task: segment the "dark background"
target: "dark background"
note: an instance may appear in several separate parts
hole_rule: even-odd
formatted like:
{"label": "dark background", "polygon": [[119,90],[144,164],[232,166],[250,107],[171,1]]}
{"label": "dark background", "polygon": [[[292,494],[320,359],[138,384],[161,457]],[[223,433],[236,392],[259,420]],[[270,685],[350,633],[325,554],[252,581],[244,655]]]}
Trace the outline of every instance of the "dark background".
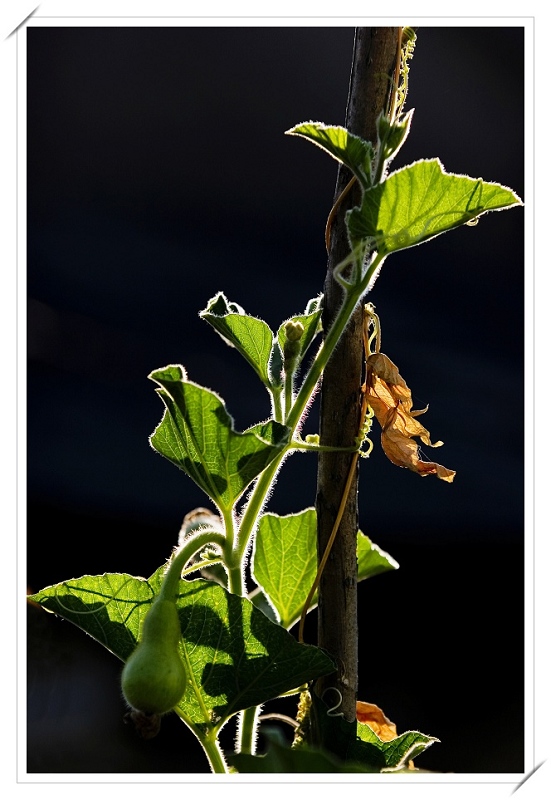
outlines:
{"label": "dark background", "polygon": [[[207,501],[193,482],[152,451],[147,440],[163,413],[147,373],[168,363],[183,363],[191,379],[222,395],[240,430],[269,415],[268,397],[250,370],[196,314],[219,289],[274,327],[322,290],[325,268],[323,231],[333,194],[337,163],[304,141],[282,135],[294,124],[310,119],[343,124],[353,39],[353,28],[30,28],[28,35],[28,581],[31,591],[80,574],[119,570],[148,577],[170,554],[184,513]],[[393,467],[380,452],[377,432],[372,459],[362,463],[360,505],[361,529],[399,561],[401,569],[360,585],[360,698],[379,704],[402,731],[415,728],[441,739],[417,762],[420,767],[445,772],[523,772],[523,575],[523,212],[515,208],[388,258],[371,296],[382,319],[383,347],[412,388],[416,407],[431,406],[423,421],[444,446],[432,457],[458,472],[453,485]],[[503,183],[523,196],[523,28],[421,28],[411,69],[407,108],[416,107],[410,136],[393,166],[439,155],[447,170]],[[28,772],[207,772],[201,749],[176,718],[167,717],[158,739],[143,743],[124,723],[116,659],[71,625],[33,608],[29,610]],[[315,502],[315,458],[297,455],[286,463],[269,506],[279,513],[295,512]],[[316,406],[305,432],[316,430]]]}

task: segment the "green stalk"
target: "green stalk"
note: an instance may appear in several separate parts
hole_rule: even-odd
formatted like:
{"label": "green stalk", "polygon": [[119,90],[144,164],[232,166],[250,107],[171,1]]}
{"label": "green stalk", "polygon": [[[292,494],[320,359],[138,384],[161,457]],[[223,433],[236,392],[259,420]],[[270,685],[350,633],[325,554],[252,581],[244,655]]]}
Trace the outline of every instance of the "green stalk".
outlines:
{"label": "green stalk", "polygon": [[361,282],[347,290],[343,304],[330,327],[314,361],[307,374],[286,422],[289,427],[294,431],[300,420],[304,410],[344,330],[348,324],[357,305],[366,291],[373,276],[380,267],[386,256],[377,253]]}
{"label": "green stalk", "polygon": [[218,773],[227,774],[229,771],[223,755],[223,753],[218,740],[217,732],[212,731],[205,737],[199,739],[204,749],[210,764],[213,773]]}
{"label": "green stalk", "polygon": [[287,418],[289,414],[292,407],[293,401],[293,383],[294,373],[290,370],[285,373],[285,418]]}
{"label": "green stalk", "polygon": [[228,574],[228,588],[231,593],[241,596],[246,596],[246,589],[244,581],[242,558],[236,558],[236,552],[234,551],[225,558]]}
{"label": "green stalk", "polygon": [[[377,254],[360,282],[346,290],[345,299],[326,336],[312,364],[296,397],[285,423],[291,430],[292,439],[306,407],[329,360],[358,303],[367,289],[373,276],[382,264],[385,256]],[[289,445],[268,465],[258,478],[249,499],[239,527],[239,541],[237,549],[241,562],[247,550],[258,518],[282,462],[293,446]]]}
{"label": "green stalk", "polygon": [[199,739],[207,756],[212,772],[217,773],[223,773],[227,774],[229,772],[228,767],[224,759],[224,755],[217,736],[212,735],[203,739]]}
{"label": "green stalk", "polygon": [[258,517],[261,511],[281,463],[288,451],[286,447],[263,471],[258,478],[247,503],[246,508],[240,523],[239,530],[239,541],[237,552],[240,562],[242,562],[249,545],[250,538],[254,529]]}
{"label": "green stalk", "polygon": [[224,535],[220,532],[211,529],[197,533],[191,536],[180,549],[175,554],[170,562],[158,595],[170,599],[177,597],[179,590],[179,584],[182,570],[196,552],[210,544],[216,544],[224,550],[226,546],[226,540]]}
{"label": "green stalk", "polygon": [[[188,721],[187,723],[203,748],[209,762],[212,772],[216,774],[228,774],[229,770],[224,758],[223,752],[218,741],[218,728],[209,728],[206,733],[200,726],[191,725]],[[175,710],[178,715],[182,716],[177,707]]]}
{"label": "green stalk", "polygon": [[235,543],[235,520],[231,509],[225,509],[221,509],[224,526],[225,545],[224,550],[229,553],[233,550]]}
{"label": "green stalk", "polygon": [[241,712],[240,719],[238,739],[239,743],[239,747],[238,752],[253,755],[255,754],[256,732],[257,727],[259,707],[254,706]]}
{"label": "green stalk", "polygon": [[177,597],[182,570],[196,552],[210,544],[214,544],[220,547],[223,553],[223,560],[228,570],[229,588],[232,593],[244,596],[245,590],[242,563],[242,558],[238,558],[234,547],[235,539],[235,524],[232,513],[224,513],[225,533],[209,529],[192,535],[176,553],[170,563],[159,593],[167,597]]}
{"label": "green stalk", "polygon": [[[349,285],[345,291],[345,299],[326,336],[305,378],[301,388],[286,418],[286,424],[291,430],[291,440],[325,367],[329,360],[358,303],[367,289],[372,278],[384,259],[384,256],[377,254],[362,280],[355,285]],[[260,513],[272,486],[282,461],[293,447],[289,445],[268,465],[258,478],[249,499],[239,527],[238,543],[235,552],[238,556],[240,565],[242,564]],[[241,712],[238,739],[240,752],[252,752],[257,723],[255,707]]]}
{"label": "green stalk", "polygon": [[278,386],[270,388],[271,401],[273,417],[276,422],[283,424],[285,415],[284,409],[283,388]]}

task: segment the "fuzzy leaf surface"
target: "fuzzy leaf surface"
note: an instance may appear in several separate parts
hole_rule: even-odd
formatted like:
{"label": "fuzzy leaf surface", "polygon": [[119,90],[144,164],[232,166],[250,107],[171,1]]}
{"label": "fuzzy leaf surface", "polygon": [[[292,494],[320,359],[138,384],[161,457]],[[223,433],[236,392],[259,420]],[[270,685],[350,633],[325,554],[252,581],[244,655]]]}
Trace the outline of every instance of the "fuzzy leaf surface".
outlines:
{"label": "fuzzy leaf surface", "polygon": [[221,292],[210,300],[206,309],[200,312],[199,316],[210,324],[222,337],[229,345],[235,347],[252,367],[265,385],[270,387],[269,363],[274,339],[274,335],[267,323],[258,318],[248,315],[234,303],[230,303]]}
{"label": "fuzzy leaf surface", "polygon": [[351,133],[341,126],[332,126],[319,122],[308,121],[295,126],[286,132],[286,134],[300,136],[312,142],[323,149],[338,161],[346,165],[357,178],[364,189],[371,185],[371,167],[373,156],[373,149],[370,143]]}
{"label": "fuzzy leaf surface", "polygon": [[283,627],[290,628],[300,616],[304,604],[315,577],[317,565],[316,552],[316,511],[312,508],[296,514],[282,516],[272,513],[267,513],[261,516],[255,541],[252,568],[253,577],[274,607]]}
{"label": "fuzzy leaf surface", "polygon": [[428,736],[417,731],[408,731],[389,741],[382,741],[372,729],[366,724],[358,722],[357,727],[357,735],[358,739],[355,745],[351,748],[350,757],[354,758],[358,756],[362,748],[362,744],[375,745],[382,753],[385,760],[385,767],[383,771],[393,771],[402,769],[411,760],[417,757],[434,743],[440,741],[436,738]]}
{"label": "fuzzy leaf surface", "polygon": [[286,427],[272,421],[261,425],[248,432],[240,433],[234,430],[232,420],[221,398],[215,393],[187,380],[185,370],[179,365],[171,365],[153,372],[148,376],[161,386],[157,391],[165,406],[165,412],[161,421],[149,439],[152,447],[191,477],[221,509],[230,510],[248,486],[282,450],[288,442],[289,432]]}
{"label": "fuzzy leaf surface", "polygon": [[316,335],[321,331],[321,320],[322,310],[321,307],[312,313],[294,316],[282,324],[278,330],[277,339],[281,352],[283,352],[286,337],[285,332],[285,325],[290,321],[299,323],[303,325],[304,331],[300,340],[301,347],[300,354],[300,359],[302,359],[307,351]]}
{"label": "fuzzy leaf surface", "polygon": [[[266,513],[260,519],[254,549],[252,568],[254,578],[274,608],[283,627],[290,628],[299,619],[317,571],[316,540],[317,525],[315,509],[309,508],[297,514],[282,516],[272,513]],[[358,566],[358,580],[362,580],[384,572],[398,568],[397,562],[359,531],[357,544]],[[316,607],[317,593],[312,602],[311,608]]]}
{"label": "fuzzy leaf surface", "polygon": [[351,244],[355,245],[362,240],[370,240],[377,251],[383,255],[417,245],[445,232],[476,219],[487,212],[505,209],[523,203],[513,191],[496,183],[491,183],[458,174],[446,173],[439,159],[419,161],[394,172],[383,182],[365,191],[361,205],[347,212],[347,222]]}
{"label": "fuzzy leaf surface", "polygon": [[[189,582],[182,580],[177,604],[182,632],[181,655],[188,668],[189,684],[177,709],[181,716],[192,725],[205,729],[219,726],[236,712],[265,702],[334,670],[334,663],[324,652],[314,646],[300,644],[284,629],[271,621],[247,599],[229,593],[222,587],[209,581],[197,580]],[[161,585],[164,571],[163,566],[147,580],[124,574],[108,574],[82,577],[46,588],[29,598],[45,608],[72,622],[95,638],[122,661],[126,661],[136,645],[143,618]]]}

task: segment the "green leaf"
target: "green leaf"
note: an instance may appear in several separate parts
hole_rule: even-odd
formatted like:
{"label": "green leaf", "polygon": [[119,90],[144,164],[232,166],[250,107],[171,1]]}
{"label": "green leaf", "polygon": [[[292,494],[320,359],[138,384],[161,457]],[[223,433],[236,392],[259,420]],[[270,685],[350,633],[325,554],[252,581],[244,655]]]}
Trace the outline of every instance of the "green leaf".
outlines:
{"label": "green leaf", "polygon": [[[236,712],[265,702],[334,670],[334,662],[321,650],[313,646],[300,644],[280,626],[272,622],[247,599],[231,594],[219,585],[204,580],[182,581],[177,602],[182,631],[181,654],[188,668],[189,684],[177,710],[187,722],[199,729],[218,728]],[[118,574],[87,576],[48,587],[30,597],[34,602],[72,622],[92,636],[124,662],[135,648],[143,618],[161,585],[165,568],[161,567],[149,580]]]}
{"label": "green leaf", "polygon": [[254,606],[262,611],[270,620],[279,624],[279,621],[276,613],[273,607],[268,600],[265,594],[258,585],[257,587],[250,592],[247,596]]}
{"label": "green leaf", "polygon": [[252,433],[267,444],[277,447],[280,447],[282,443],[287,444],[289,440],[289,429],[272,419],[259,423],[247,429],[243,434],[248,434]]}
{"label": "green leaf", "polygon": [[388,571],[398,569],[399,565],[394,558],[380,548],[374,543],[364,533],[358,531],[357,550],[358,572],[358,581],[360,581]]}
{"label": "green leaf", "polygon": [[382,112],[377,119],[377,129],[378,147],[382,149],[382,157],[387,164],[396,156],[409,134],[414,109],[412,109],[400,119],[393,122]]}
{"label": "green leaf", "polygon": [[252,572],[254,579],[262,589],[275,610],[283,627],[290,628],[299,618],[311,586],[315,578],[317,566],[316,551],[316,511],[312,508],[296,514],[282,516],[272,513],[267,513],[261,516],[255,540],[252,564]]}
{"label": "green leaf", "polygon": [[227,761],[241,773],[337,773],[378,772],[378,770],[358,764],[342,762],[328,752],[306,746],[295,748],[290,747],[285,741],[280,731],[274,728],[262,728],[261,732],[268,742],[267,754],[255,756],[249,754],[235,753],[227,756]]}
{"label": "green leaf", "polygon": [[47,587],[33,595],[29,599],[78,626],[120,659],[125,662],[136,646],[141,623],[153,599],[155,590],[146,579],[120,573],[105,574],[101,575],[87,575]]}
{"label": "green leaf", "polygon": [[382,742],[361,741],[357,736],[357,721],[350,722],[338,714],[329,713],[329,706],[313,691],[310,695],[311,703],[309,712],[311,729],[308,735],[328,749],[344,762],[361,764],[369,772],[379,772],[386,767],[386,760],[380,746]]}
{"label": "green leaf", "polygon": [[349,723],[342,717],[327,715],[327,705],[313,692],[311,712],[317,733],[322,742],[330,743],[331,749],[347,762],[359,763],[366,766],[372,771],[383,772],[400,770],[430,746],[439,740],[416,731],[408,731],[394,739],[389,741],[382,741],[366,723]]}
{"label": "green leaf", "polygon": [[396,771],[402,769],[410,761],[417,757],[435,742],[440,742],[437,738],[428,736],[417,731],[408,731],[394,739],[386,742],[382,741],[367,724],[357,723],[357,735],[359,739],[351,749],[349,756],[356,759],[361,751],[363,743],[377,746],[384,755],[385,765],[384,771]]}
{"label": "green leaf", "polygon": [[304,331],[300,339],[300,353],[298,358],[299,364],[306,353],[316,335],[321,332],[321,321],[322,309],[320,305],[313,313],[294,316],[282,323],[278,330],[277,339],[281,352],[283,353],[286,338],[285,327],[289,322],[300,323],[304,327]]}
{"label": "green leaf", "polygon": [[[266,513],[260,519],[254,547],[252,563],[252,574],[276,612],[283,627],[290,628],[299,619],[317,571],[316,539],[317,533],[316,509],[310,508],[299,513],[282,516],[272,513]],[[362,533],[358,531],[358,580],[362,580],[384,572],[398,568],[398,563]],[[317,602],[316,594],[310,607],[314,608]]]}
{"label": "green leaf", "polygon": [[156,390],[167,408],[161,421],[149,439],[154,449],[189,475],[222,510],[230,510],[248,486],[282,450],[289,441],[289,430],[284,426],[272,421],[255,427],[248,432],[239,433],[234,430],[232,420],[221,398],[213,392],[187,380],[185,370],[179,365],[171,365],[151,373],[149,377],[162,387]]}
{"label": "green leaf", "polygon": [[330,126],[323,123],[310,121],[295,126],[285,133],[300,136],[312,142],[322,148],[338,161],[346,165],[354,173],[363,189],[371,186],[371,166],[373,158],[373,149],[372,144],[349,132],[343,126]]}
{"label": "green leaf", "polygon": [[209,322],[228,344],[236,348],[252,367],[266,386],[270,386],[269,364],[274,338],[273,334],[269,326],[262,320],[248,315],[237,305],[228,301],[223,293],[219,292],[215,297],[210,300],[206,308],[200,312],[199,316]]}
{"label": "green leaf", "polygon": [[417,162],[393,173],[383,182],[364,192],[361,206],[347,212],[347,223],[352,246],[363,240],[371,240],[374,248],[383,255],[419,244],[445,232],[476,219],[487,212],[523,204],[513,191],[496,183],[488,183],[465,176],[446,173],[438,159],[432,159]]}
{"label": "green leaf", "polygon": [[286,326],[289,322],[302,324],[304,330],[300,339],[300,350],[297,356],[296,367],[300,364],[316,335],[321,332],[322,297],[318,296],[309,301],[304,314],[291,317],[280,325],[274,341],[270,358],[269,370],[272,387],[283,387],[282,371],[284,367],[284,359],[283,355],[286,341]]}

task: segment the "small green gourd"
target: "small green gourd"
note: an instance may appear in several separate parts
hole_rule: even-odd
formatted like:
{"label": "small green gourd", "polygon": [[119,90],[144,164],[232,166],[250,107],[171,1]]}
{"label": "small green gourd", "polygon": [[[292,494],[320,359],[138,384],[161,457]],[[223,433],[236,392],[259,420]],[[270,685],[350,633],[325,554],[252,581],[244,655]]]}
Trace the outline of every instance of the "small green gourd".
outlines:
{"label": "small green gourd", "polygon": [[187,682],[187,673],[178,649],[181,636],[181,632],[176,603],[159,596],[152,604],[144,619],[141,638],[136,648],[128,659],[122,671],[121,684],[123,695],[127,703],[134,709],[148,715],[163,714],[174,708],[181,699],[185,691]]}

